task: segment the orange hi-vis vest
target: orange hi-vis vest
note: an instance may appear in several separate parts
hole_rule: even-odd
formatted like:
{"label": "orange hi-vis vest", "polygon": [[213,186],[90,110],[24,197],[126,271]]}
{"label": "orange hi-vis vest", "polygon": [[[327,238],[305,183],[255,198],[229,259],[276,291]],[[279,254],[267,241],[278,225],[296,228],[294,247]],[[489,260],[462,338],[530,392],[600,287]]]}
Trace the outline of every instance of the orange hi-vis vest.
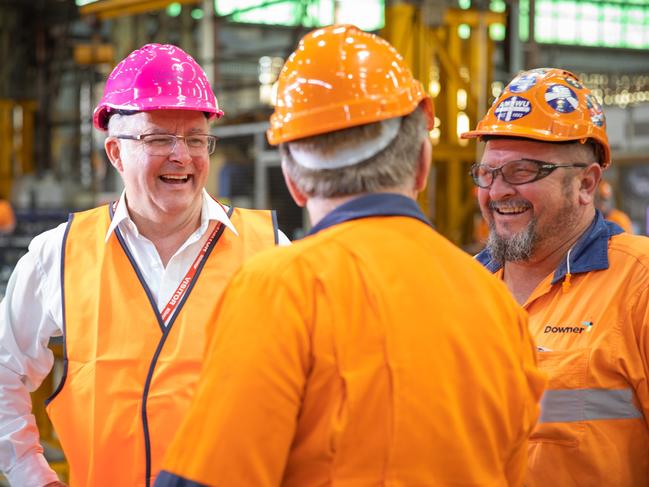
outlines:
{"label": "orange hi-vis vest", "polygon": [[70,486],[105,486],[144,487],[152,484],[159,470],[163,455],[190,403],[200,371],[205,344],[206,321],[212,314],[227,282],[249,256],[276,244],[277,236],[274,214],[268,211],[234,209],[230,216],[239,236],[221,226],[166,326],[118,228],[105,243],[105,236],[111,220],[110,207],[105,206],[71,216],[64,239],[62,257],[62,287],[65,358],[64,375],[47,408],[70,466]]}

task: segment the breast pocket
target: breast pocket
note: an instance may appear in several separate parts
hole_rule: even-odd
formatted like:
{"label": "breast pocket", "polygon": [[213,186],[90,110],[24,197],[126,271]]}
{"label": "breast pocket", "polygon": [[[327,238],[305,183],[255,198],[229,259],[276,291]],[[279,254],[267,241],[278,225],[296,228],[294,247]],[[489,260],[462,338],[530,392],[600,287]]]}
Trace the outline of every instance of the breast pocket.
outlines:
{"label": "breast pocket", "polygon": [[539,366],[548,375],[548,384],[541,402],[541,414],[537,426],[530,438],[530,442],[548,442],[570,446],[577,446],[585,431],[585,399],[590,349],[578,349],[567,351],[542,351],[538,353]]}

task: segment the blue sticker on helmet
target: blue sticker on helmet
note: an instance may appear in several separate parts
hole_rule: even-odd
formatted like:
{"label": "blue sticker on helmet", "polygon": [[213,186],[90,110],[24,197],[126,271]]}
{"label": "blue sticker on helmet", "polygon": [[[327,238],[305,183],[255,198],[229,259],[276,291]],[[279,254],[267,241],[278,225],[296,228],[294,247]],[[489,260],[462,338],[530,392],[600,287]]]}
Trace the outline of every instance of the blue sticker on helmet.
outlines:
{"label": "blue sticker on helmet", "polygon": [[502,100],[494,110],[494,114],[498,120],[509,122],[513,120],[517,120],[525,116],[530,113],[532,108],[530,101],[525,98],[517,96],[513,96]]}
{"label": "blue sticker on helmet", "polygon": [[564,76],[564,80],[573,87],[577,89],[583,89],[583,85],[577,80],[574,78],[570,76],[566,76],[565,78]]}
{"label": "blue sticker on helmet", "polygon": [[603,127],[605,124],[605,117],[603,113],[599,113],[601,114],[591,115],[591,120],[593,124],[599,127]]}
{"label": "blue sticker on helmet", "polygon": [[558,84],[551,85],[546,91],[545,96],[546,102],[556,111],[562,113],[569,113],[578,108],[579,102],[577,96],[573,90],[564,85]]}
{"label": "blue sticker on helmet", "polygon": [[508,86],[509,91],[516,93],[520,93],[526,91],[536,84],[538,78],[538,74],[534,73],[523,73],[512,80]]}
{"label": "blue sticker on helmet", "polygon": [[591,94],[587,94],[585,98],[587,107],[589,111],[591,120],[593,124],[599,127],[603,127],[606,123],[605,116],[603,112],[602,108],[595,96]]}

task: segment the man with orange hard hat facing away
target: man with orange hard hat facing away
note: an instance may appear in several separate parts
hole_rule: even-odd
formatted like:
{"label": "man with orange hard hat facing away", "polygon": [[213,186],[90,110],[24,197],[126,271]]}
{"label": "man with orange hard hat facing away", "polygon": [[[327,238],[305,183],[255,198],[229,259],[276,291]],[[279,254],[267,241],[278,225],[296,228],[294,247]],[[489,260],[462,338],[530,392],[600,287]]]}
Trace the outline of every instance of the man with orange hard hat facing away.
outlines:
{"label": "man with orange hard hat facing away", "polygon": [[472,166],[472,177],[479,190],[479,204],[491,228],[486,248],[476,258],[505,282],[514,296],[530,315],[530,329],[537,345],[540,366],[550,378],[541,403],[541,415],[530,440],[527,487],[613,486],[622,487],[649,486],[649,380],[649,239],[623,233],[618,226],[606,221],[593,204],[601,174],[611,161],[604,114],[595,96],[569,71],[546,68],[524,72],[512,80],[473,131],[465,133],[463,137],[479,137],[487,143],[481,162]]}
{"label": "man with orange hard hat facing away", "polygon": [[602,213],[605,219],[614,223],[615,223],[627,233],[634,233],[631,221],[627,214],[615,207],[615,204],[613,190],[611,184],[607,181],[603,180],[599,183],[595,198],[595,205]]}
{"label": "man with orange hard hat facing away", "polygon": [[115,203],[72,215],[67,223],[36,237],[14,271],[0,309],[0,465],[13,486],[63,485],[44,459],[30,406],[28,391],[35,390],[52,367],[52,355],[47,346],[50,337],[63,335],[65,355],[63,378],[46,406],[68,461],[71,486],[149,486],[157,474],[163,454],[189,404],[197,380],[205,344],[204,328],[225,284],[248,256],[275,245],[279,237],[272,212],[224,208],[204,190],[216,138],[209,134],[209,121],[222,115],[205,73],[193,58],[174,45],[149,44],[133,52],[116,66],[106,82],[104,94],[94,113],[94,127],[108,132],[105,145],[106,154],[123,179],[125,190]]}
{"label": "man with orange hard hat facing away", "polygon": [[167,454],[156,486],[479,485],[484,486],[521,485],[525,469],[527,437],[534,424],[544,381],[537,369],[526,317],[502,285],[472,259],[434,231],[414,200],[424,187],[432,158],[428,131],[433,125],[433,103],[394,48],[383,39],[346,24],[317,29],[303,38],[280,72],[277,99],[268,134],[269,143],[280,146],[285,180],[296,203],[307,208],[313,225],[308,237],[289,248],[253,257],[231,281],[217,310],[197,395],[189,414]]}

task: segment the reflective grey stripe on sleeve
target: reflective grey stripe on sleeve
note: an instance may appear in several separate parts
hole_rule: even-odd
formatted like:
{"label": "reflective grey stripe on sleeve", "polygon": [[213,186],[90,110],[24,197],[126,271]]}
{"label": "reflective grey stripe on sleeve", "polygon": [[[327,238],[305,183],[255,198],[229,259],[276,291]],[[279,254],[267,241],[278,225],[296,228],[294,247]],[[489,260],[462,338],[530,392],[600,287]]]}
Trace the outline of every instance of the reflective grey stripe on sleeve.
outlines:
{"label": "reflective grey stripe on sleeve", "polygon": [[642,418],[642,414],[633,403],[633,393],[631,389],[620,389],[616,390],[604,389],[565,389],[561,390],[545,390],[541,403],[541,410],[540,423],[559,422],[570,422],[609,419],[631,419]]}

